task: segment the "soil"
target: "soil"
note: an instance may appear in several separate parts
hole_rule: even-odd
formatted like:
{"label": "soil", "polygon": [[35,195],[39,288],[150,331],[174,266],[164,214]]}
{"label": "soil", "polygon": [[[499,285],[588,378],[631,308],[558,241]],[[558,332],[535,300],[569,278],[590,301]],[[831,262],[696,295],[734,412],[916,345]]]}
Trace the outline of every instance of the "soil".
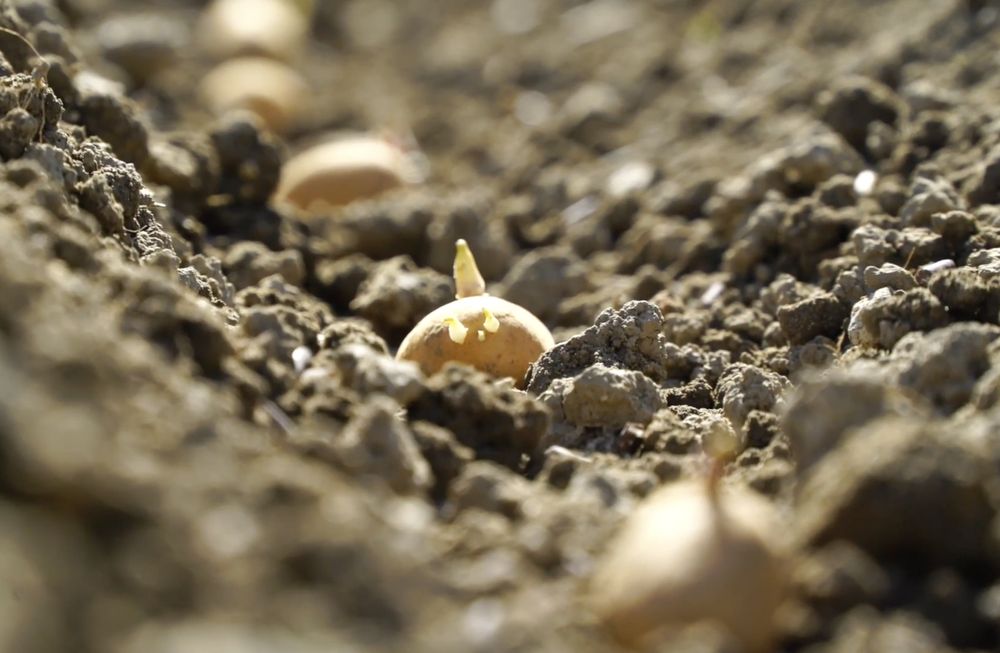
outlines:
{"label": "soil", "polygon": [[[779,616],[779,651],[1000,651],[1000,80],[995,73],[1000,4],[992,0],[501,0],[319,1],[295,66],[311,87],[288,133],[273,135],[247,113],[210,114],[197,91],[214,58],[194,29],[204,4],[195,0],[7,0],[0,2],[0,503],[0,650],[37,652],[241,651],[624,651],[594,616],[586,595],[611,538],[645,496],[664,484],[709,473],[703,443],[724,422],[742,438],[721,482],[758,491],[782,512],[793,547],[792,591]],[[532,367],[523,392],[456,363],[429,379],[391,353],[424,314],[451,299],[451,259],[456,238],[468,240],[491,292],[530,308],[552,329],[558,344]],[[311,217],[270,203],[284,160],[331,131],[383,131],[421,151],[426,180]],[[740,651],[715,628],[692,627],[659,651]]]}

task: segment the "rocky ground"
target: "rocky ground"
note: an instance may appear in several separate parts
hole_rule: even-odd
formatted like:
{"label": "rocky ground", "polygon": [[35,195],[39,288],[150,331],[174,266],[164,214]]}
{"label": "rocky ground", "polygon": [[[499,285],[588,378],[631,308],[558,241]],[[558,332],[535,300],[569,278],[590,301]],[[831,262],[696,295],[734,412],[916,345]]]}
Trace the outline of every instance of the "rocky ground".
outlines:
{"label": "rocky ground", "polygon": [[[789,598],[777,617],[780,651],[991,651],[1000,648],[1000,81],[996,73],[1000,3],[987,0],[641,0],[439,0],[319,2],[297,68],[312,88],[285,134],[275,136],[246,114],[211,115],[196,88],[214,61],[196,32],[201,2],[107,0],[3,0],[0,11],[0,650],[37,652],[624,651],[595,618],[587,598],[610,539],[641,499],[663,484],[706,474],[702,438],[724,419],[742,437],[743,451],[726,467],[724,485],[751,488],[779,508],[794,553]],[[492,293],[524,305],[549,325],[560,344],[536,363],[523,393],[458,365],[427,379],[390,355],[421,316],[452,298],[451,257],[459,237],[468,239]],[[426,157],[426,181],[311,217],[269,203],[284,160],[326,131],[382,129],[407,137]],[[740,651],[719,629],[692,627],[660,651]]]}

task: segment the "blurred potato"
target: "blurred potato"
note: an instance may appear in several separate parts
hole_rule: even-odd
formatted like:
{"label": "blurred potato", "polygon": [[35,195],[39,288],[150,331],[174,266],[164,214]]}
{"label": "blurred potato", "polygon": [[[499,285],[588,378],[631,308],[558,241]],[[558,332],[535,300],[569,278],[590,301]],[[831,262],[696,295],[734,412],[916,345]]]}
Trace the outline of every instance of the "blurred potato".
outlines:
{"label": "blurred potato", "polygon": [[296,5],[288,0],[215,0],[202,14],[198,27],[198,40],[205,51],[213,57],[224,59],[248,55],[264,56],[286,61],[294,61],[300,53],[309,32],[309,20]]}
{"label": "blurred potato", "polygon": [[215,114],[221,114],[233,109],[248,109],[257,115],[269,129],[277,133],[282,133],[294,123],[308,97],[308,84],[297,71],[280,62],[262,57],[241,57],[221,63],[204,78],[200,86],[200,95],[206,106]]}
{"label": "blurred potato", "polygon": [[308,212],[321,211],[327,208],[341,206],[356,200],[373,197],[387,190],[398,187],[415,180],[418,175],[408,153],[395,144],[374,135],[361,134],[336,139],[313,147],[298,154],[285,164],[275,199],[279,203],[293,206]]}
{"label": "blurred potato", "polygon": [[625,644],[640,646],[649,641],[696,623],[711,622],[725,628],[748,653],[762,653],[770,650],[776,634],[775,615],[785,596],[787,584],[787,553],[779,538],[782,528],[776,511],[768,501],[753,492],[737,488],[720,488],[714,497],[705,482],[686,482],[671,484],[650,495],[629,518],[603,559],[591,585],[591,605],[613,634]]}

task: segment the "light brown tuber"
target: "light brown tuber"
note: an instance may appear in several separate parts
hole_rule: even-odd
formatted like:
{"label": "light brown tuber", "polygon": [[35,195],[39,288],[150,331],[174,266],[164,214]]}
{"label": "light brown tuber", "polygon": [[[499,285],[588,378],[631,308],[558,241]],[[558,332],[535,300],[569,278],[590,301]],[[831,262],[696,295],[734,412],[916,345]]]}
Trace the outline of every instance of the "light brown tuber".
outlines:
{"label": "light brown tuber", "polygon": [[410,156],[402,147],[378,136],[361,134],[331,140],[301,152],[284,165],[279,186],[275,196],[276,202],[294,206],[306,212],[320,212],[326,209],[347,204],[356,200],[373,197],[385,191],[418,180],[419,173]]}
{"label": "light brown tuber", "polygon": [[397,359],[416,362],[425,374],[431,375],[450,361],[462,362],[496,377],[509,377],[520,385],[530,365],[543,353],[554,345],[552,335],[540,320],[524,308],[503,299],[485,294],[485,285],[465,240],[456,242],[455,274],[456,300],[433,311],[421,320],[406,337],[398,350]]}
{"label": "light brown tuber", "polygon": [[786,594],[787,554],[779,539],[782,531],[778,515],[770,502],[749,490],[718,487],[721,465],[716,464],[706,481],[674,483],[652,494],[636,509],[612,543],[593,578],[590,595],[592,607],[613,634],[626,645],[644,646],[649,640],[700,622],[712,622],[725,628],[748,653],[770,651],[775,637],[775,615]]}
{"label": "light brown tuber", "polygon": [[296,117],[308,97],[308,86],[303,77],[296,71],[283,63],[265,57],[240,57],[222,63],[207,74],[200,84],[200,94],[207,107],[215,114],[221,114],[234,109],[246,109],[256,114],[272,132],[281,133],[294,123]]}
{"label": "light brown tuber", "polygon": [[198,25],[198,39],[202,46],[211,56],[221,59],[250,55],[264,56],[286,61],[293,61],[299,56],[302,46],[307,40],[309,28],[308,18],[295,3],[288,0],[215,0],[203,12]]}

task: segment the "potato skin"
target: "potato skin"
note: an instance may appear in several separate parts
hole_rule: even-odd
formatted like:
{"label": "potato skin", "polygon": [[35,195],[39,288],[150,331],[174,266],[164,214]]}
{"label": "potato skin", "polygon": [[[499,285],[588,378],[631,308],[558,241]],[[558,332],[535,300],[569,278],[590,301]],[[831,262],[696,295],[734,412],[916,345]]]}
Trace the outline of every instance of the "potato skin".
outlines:
{"label": "potato skin", "polygon": [[382,139],[372,136],[356,136],[321,144],[300,153],[285,164],[275,199],[279,202],[293,205],[305,211],[313,211],[347,204],[355,200],[371,197],[406,183],[407,163],[405,153]]}
{"label": "potato skin", "polygon": [[293,122],[296,113],[308,94],[308,86],[304,79],[293,69],[275,60],[261,57],[242,57],[224,62],[208,73],[200,85],[200,93],[207,106],[217,114],[236,108],[246,108],[257,114],[272,132],[280,133]]}
{"label": "potato skin", "polygon": [[[397,359],[416,362],[425,375],[432,375],[450,360],[465,363],[493,376],[513,378],[520,388],[530,364],[554,345],[551,334],[541,321],[524,308],[497,297],[481,295],[456,300],[433,311],[422,319],[404,339],[397,353]],[[456,343],[450,338],[447,317],[456,317],[469,331],[464,343]],[[501,327],[494,333],[486,332],[484,341],[478,340],[477,331],[484,330],[483,308],[487,308],[499,321]]]}
{"label": "potato skin", "polygon": [[219,59],[248,55],[265,56],[285,61],[293,61],[298,58],[309,31],[308,19],[291,4],[282,0],[214,0],[202,13],[198,27],[198,38],[203,48],[212,56]]}
{"label": "potato skin", "polygon": [[686,481],[668,485],[651,495],[634,511],[608,550],[591,583],[591,606],[609,629],[624,644],[641,647],[648,638],[665,629],[678,628],[708,619],[725,626],[749,653],[769,652],[775,636],[774,618],[787,588],[787,559],[783,544],[778,540],[782,529],[776,512],[768,502],[749,491],[723,487],[717,502],[710,498],[705,483]]}

